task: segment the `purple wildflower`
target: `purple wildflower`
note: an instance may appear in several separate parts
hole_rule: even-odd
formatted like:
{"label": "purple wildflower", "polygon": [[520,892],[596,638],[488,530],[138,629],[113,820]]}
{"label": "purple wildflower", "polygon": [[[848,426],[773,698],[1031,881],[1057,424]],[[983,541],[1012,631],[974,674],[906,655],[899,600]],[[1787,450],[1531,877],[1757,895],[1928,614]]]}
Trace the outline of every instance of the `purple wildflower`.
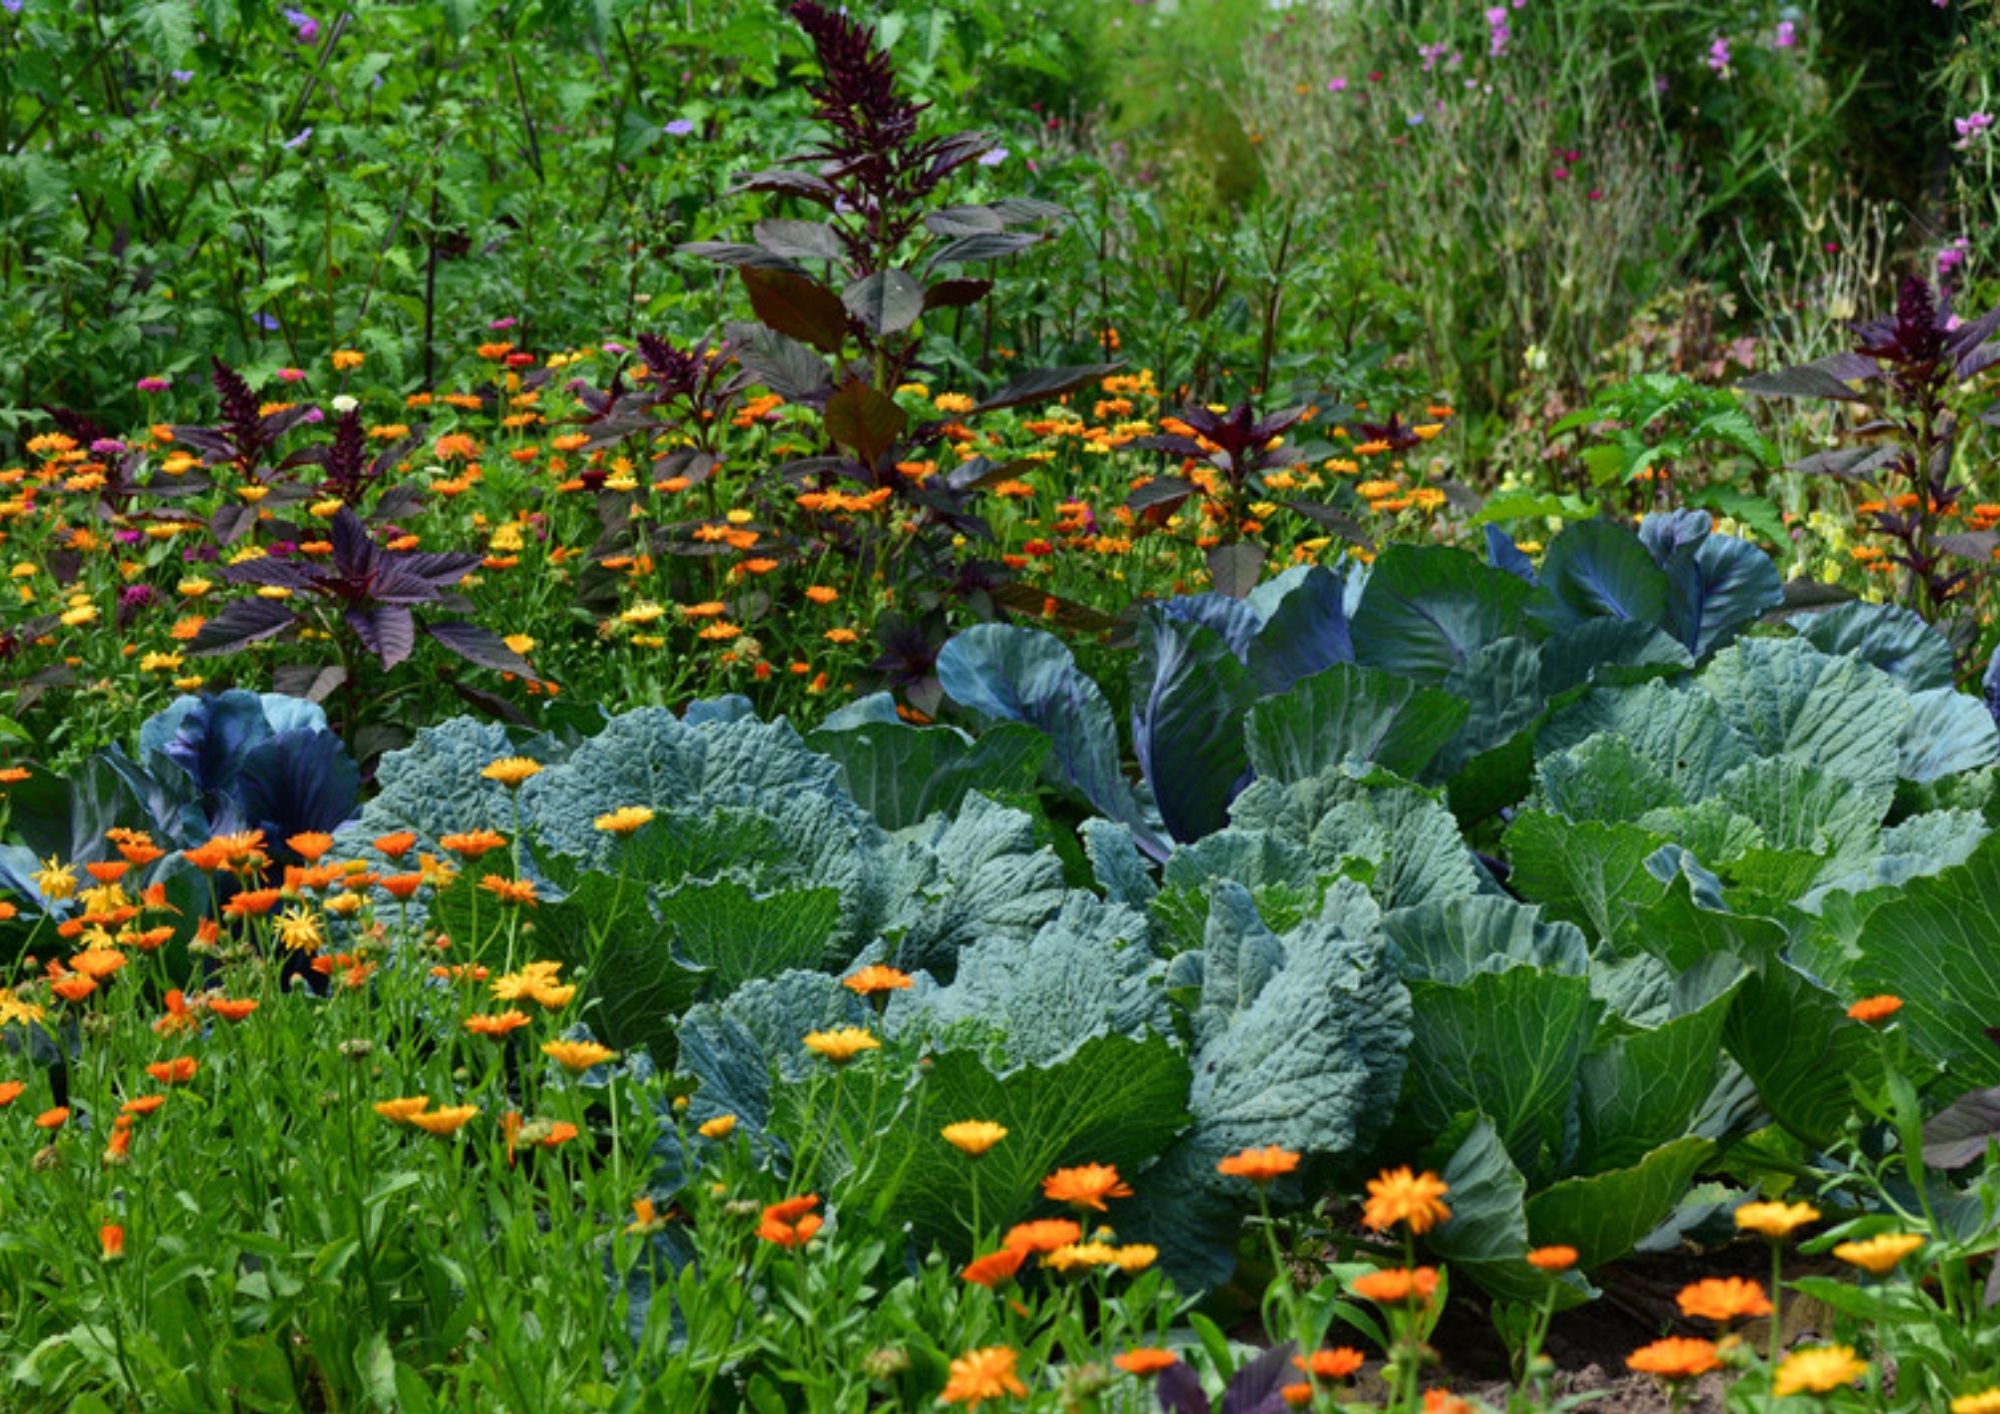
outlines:
{"label": "purple wildflower", "polygon": [[144,377],[138,380],[135,385],[137,390],[146,393],[158,393],[167,391],[172,383],[170,375]]}
{"label": "purple wildflower", "polygon": [[519,322],[516,316],[507,316],[491,320],[488,326],[491,331],[503,331],[515,327]]}
{"label": "purple wildflower", "polygon": [[1710,69],[1719,75],[1727,76],[1730,72],[1731,58],[1730,44],[1726,37],[1717,36],[1709,47],[1705,63]]}
{"label": "purple wildflower", "polygon": [[304,145],[312,136],[314,128],[308,125],[293,137],[283,142],[283,147],[288,150],[296,150]]}
{"label": "purple wildflower", "polygon": [[1953,123],[1959,142],[1955,145],[1961,149],[1969,148],[1976,139],[1993,126],[1994,118],[1992,114],[1980,110],[1962,118],[1954,118]]}
{"label": "purple wildflower", "polygon": [[1794,48],[1797,44],[1797,27],[1794,21],[1788,19],[1779,21],[1776,29],[1775,47],[1781,50]]}
{"label": "purple wildflower", "polygon": [[1423,44],[1418,46],[1418,53],[1422,60],[1422,72],[1431,72],[1435,67],[1438,60],[1447,54],[1449,47],[1444,41],[1432,44]]}
{"label": "purple wildflower", "polygon": [[195,75],[195,71],[189,70],[176,69],[170,71],[170,76],[179,84],[184,86],[191,82]]}
{"label": "purple wildflower", "polygon": [[293,8],[286,8],[281,11],[284,19],[294,27],[296,42],[309,45],[317,41],[320,28],[318,21],[304,12]]}
{"label": "purple wildflower", "polygon": [[684,137],[693,133],[696,126],[693,121],[685,118],[678,118],[667,123],[664,127],[664,132],[670,136],[679,137]]}
{"label": "purple wildflower", "polygon": [[978,164],[984,167],[995,167],[1005,162],[1009,155],[1008,149],[1001,147],[995,147],[982,154],[978,159]]}
{"label": "purple wildflower", "polygon": [[113,455],[124,452],[126,448],[124,443],[116,439],[106,437],[93,440],[89,446],[89,450],[96,455]]}
{"label": "purple wildflower", "polygon": [[1484,17],[1489,27],[1489,57],[1499,57],[1504,53],[1512,37],[1507,8],[1497,5],[1484,10]]}
{"label": "purple wildflower", "polygon": [[1337,93],[1345,91],[1348,86],[1348,80],[1344,77],[1337,77],[1327,80],[1326,87],[1328,92]]}

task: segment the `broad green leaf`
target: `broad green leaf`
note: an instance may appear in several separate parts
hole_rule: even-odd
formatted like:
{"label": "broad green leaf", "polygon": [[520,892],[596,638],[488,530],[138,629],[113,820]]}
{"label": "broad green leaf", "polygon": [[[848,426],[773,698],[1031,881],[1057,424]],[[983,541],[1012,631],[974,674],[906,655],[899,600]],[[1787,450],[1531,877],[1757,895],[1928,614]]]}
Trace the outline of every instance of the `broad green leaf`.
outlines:
{"label": "broad green leaf", "polygon": [[1759,1097],[1778,1123],[1810,1144],[1826,1144],[1840,1133],[1854,1107],[1849,1076],[1866,1073],[1876,1064],[1874,1038],[1844,1015],[1845,1004],[1788,963],[1774,961],[1746,980],[1725,1024],[1724,1045],[1757,1087]]}
{"label": "broad green leaf", "polygon": [[1542,758],[1536,769],[1536,803],[1573,821],[1627,821],[1654,811],[1682,804],[1681,794],[1668,776],[1621,737],[1600,733],[1565,751]]}
{"label": "broad green leaf", "polygon": [[1588,945],[1581,931],[1567,923],[1542,921],[1537,908],[1495,895],[1474,895],[1395,910],[1384,915],[1383,926],[1395,948],[1399,967],[1406,980],[1424,979],[1444,983],[1461,983],[1477,973],[1504,971],[1523,964],[1567,975],[1583,975],[1589,967]]}
{"label": "broad green leaf", "polygon": [[1460,985],[1418,981],[1411,984],[1412,1038],[1401,1110],[1419,1130],[1437,1131],[1463,1111],[1478,1109],[1489,1115],[1516,1165],[1531,1177],[1551,1175],[1563,1148],[1564,1127],[1581,1062],[1593,1036],[1602,1009],[1585,978],[1517,966],[1504,972],[1476,974]]}
{"label": "broad green leaf", "polygon": [[1265,698],[1250,708],[1244,730],[1250,763],[1261,777],[1288,783],[1315,775],[1350,760],[1373,762],[1401,775],[1413,777],[1431,761],[1467,718],[1468,705],[1447,693],[1353,664],[1340,664],[1298,681],[1281,696]]}
{"label": "broad green leaf", "polygon": [[1430,684],[1439,684],[1479,648],[1520,631],[1524,604],[1531,592],[1529,586],[1508,573],[1488,567],[1470,553],[1452,547],[1399,545],[1388,547],[1373,564],[1351,626],[1358,662]]}
{"label": "broad green leaf", "polygon": [[1469,1276],[1498,1298],[1526,1302],[1543,1301],[1556,1286],[1558,1306],[1567,1307],[1587,1298],[1588,1288],[1580,1276],[1552,1277],[1528,1265],[1529,1232],[1524,1203],[1528,1185],[1508,1154],[1492,1121],[1480,1114],[1467,1125],[1461,1116],[1446,1132],[1445,1143],[1462,1134],[1438,1174],[1448,1186],[1452,1217],[1425,1237],[1426,1246],[1454,1272]]}
{"label": "broad green leaf", "polygon": [[1676,1015],[1649,1028],[1626,1031],[1594,1049],[1582,1062],[1578,1105],[1579,1127],[1576,1159],[1569,1167],[1580,1174],[1598,1173],[1638,1163],[1653,1147],[1684,1134],[1701,1105],[1713,1089],[1724,1024],[1744,970],[1740,964],[1726,957],[1715,959],[1681,980],[1673,1005]]}
{"label": "broad green leaf", "polygon": [[2000,1085],[2000,1051],[1986,1033],[2000,1015],[2000,918],[1993,901],[2000,896],[2000,840],[1989,837],[1966,862],[1931,877],[1913,880],[1901,896],[1873,912],[1862,926],[1853,984],[1867,993],[1892,993],[1905,1002],[1897,1026],[1918,1052],[1949,1065],[1959,1088]]}
{"label": "broad green leaf", "polygon": [[1750,742],[1759,755],[1785,755],[1813,767],[1869,785],[1894,780],[1898,764],[1898,744],[1912,709],[1887,675],[1855,659],[1828,657],[1802,639],[1753,639],[1740,642],[1721,652],[1696,681],[1696,689],[1715,701],[1728,725]]}
{"label": "broad green leaf", "polygon": [[1647,870],[1646,861],[1664,841],[1636,825],[1596,821],[1572,822],[1545,811],[1527,811],[1516,817],[1503,839],[1513,868],[1509,884],[1528,899],[1542,904],[1551,917],[1576,924],[1602,942],[1618,937],[1639,912],[1657,902],[1665,892],[1664,884]]}
{"label": "broad green leaf", "polygon": [[1633,532],[1607,521],[1591,520],[1568,527],[1552,542],[1543,560],[1538,586],[1528,604],[1528,617],[1549,632],[1574,627],[1590,619],[1606,617],[1662,625],[1667,617],[1669,581]]}
{"label": "broad green leaf", "polygon": [[1577,1248],[1580,1266],[1587,1270],[1624,1255],[1673,1211],[1700,1166],[1714,1150],[1711,1141],[1689,1135],[1656,1148],[1631,1167],[1562,1181],[1530,1197],[1526,1205],[1529,1232],[1536,1245],[1563,1244]]}
{"label": "broad green leaf", "polygon": [[2000,760],[2000,731],[1983,701],[1947,686],[1914,693],[1908,698],[1912,711],[1901,738],[1898,774],[1905,780],[1926,783],[1969,773]]}
{"label": "broad green leaf", "polygon": [[1049,740],[1031,726],[999,722],[974,739],[951,727],[919,727],[897,722],[874,721],[838,728],[824,726],[807,737],[808,745],[840,763],[842,785],[887,829],[894,830],[917,824],[934,812],[955,812],[970,790],[995,791],[1031,789],[1049,753]]}
{"label": "broad green leaf", "polygon": [[1138,650],[1133,663],[1133,751],[1169,834],[1185,843],[1222,828],[1228,822],[1228,805],[1248,777],[1250,765],[1244,738],[1243,715],[1257,698],[1256,684],[1221,634],[1199,623],[1148,610],[1138,630]]}
{"label": "broad green leaf", "polygon": [[1869,603],[1857,600],[1790,620],[1799,635],[1828,655],[1857,658],[1882,670],[1910,692],[1952,687],[1955,677],[1951,645],[1914,612],[1898,605]]}
{"label": "broad green leaf", "polygon": [[[666,938],[676,939],[679,957],[708,974],[712,985],[729,990],[746,981],[829,962],[828,949],[839,923],[840,896],[836,888],[798,888],[759,894],[736,880],[723,879],[704,882],[690,881],[652,895],[662,935],[647,941],[644,930],[623,930],[606,965],[615,975],[608,986],[624,991],[644,968],[631,955],[642,946],[659,950]],[[606,890],[598,884],[591,893],[600,898]],[[648,999],[653,1003],[665,1003],[665,996]]]}

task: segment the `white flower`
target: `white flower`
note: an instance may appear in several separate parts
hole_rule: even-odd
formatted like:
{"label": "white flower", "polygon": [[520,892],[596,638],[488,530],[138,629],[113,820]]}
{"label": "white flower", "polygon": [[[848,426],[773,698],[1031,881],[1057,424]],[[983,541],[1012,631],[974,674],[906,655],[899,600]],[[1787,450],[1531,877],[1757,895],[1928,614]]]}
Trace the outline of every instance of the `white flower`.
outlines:
{"label": "white flower", "polygon": [[359,406],[358,399],[351,395],[341,394],[334,397],[331,401],[331,406],[336,413],[343,415],[354,410]]}

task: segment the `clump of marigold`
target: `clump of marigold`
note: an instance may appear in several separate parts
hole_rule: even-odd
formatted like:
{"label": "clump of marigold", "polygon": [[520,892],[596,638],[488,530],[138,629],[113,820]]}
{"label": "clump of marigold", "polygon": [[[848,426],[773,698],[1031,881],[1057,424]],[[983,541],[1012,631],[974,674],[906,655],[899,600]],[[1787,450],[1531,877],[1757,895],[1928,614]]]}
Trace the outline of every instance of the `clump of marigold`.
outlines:
{"label": "clump of marigold", "polygon": [[1734,1215],[1735,1225],[1741,1230],[1755,1232],[1775,1242],[1788,1236],[1796,1229],[1816,1221],[1822,1216],[1818,1209],[1804,1202],[1790,1203],[1770,1201],[1745,1203],[1736,1209]]}
{"label": "clump of marigold", "polygon": [[1438,1273],[1433,1267],[1385,1268],[1360,1275],[1350,1282],[1349,1289],[1355,1294],[1381,1305],[1421,1304],[1429,1301],[1435,1293],[1438,1283]]}
{"label": "clump of marigold", "polygon": [[1901,1262],[1924,1246],[1926,1240],[1922,1235],[1890,1232],[1859,1240],[1840,1243],[1832,1249],[1832,1254],[1839,1260],[1862,1269],[1877,1277],[1885,1276],[1896,1268]]}

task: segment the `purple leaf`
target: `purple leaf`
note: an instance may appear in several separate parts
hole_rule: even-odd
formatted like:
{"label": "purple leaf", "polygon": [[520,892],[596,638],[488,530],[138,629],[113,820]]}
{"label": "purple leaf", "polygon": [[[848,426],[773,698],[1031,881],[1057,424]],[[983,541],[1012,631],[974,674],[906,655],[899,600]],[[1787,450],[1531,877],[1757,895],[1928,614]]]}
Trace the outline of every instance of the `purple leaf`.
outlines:
{"label": "purple leaf", "polygon": [[424,632],[454,653],[477,666],[532,679],[537,676],[533,667],[525,658],[511,650],[497,635],[479,625],[463,621],[445,620],[423,625]]}
{"label": "purple leaf", "polygon": [[415,622],[409,608],[396,604],[378,604],[370,608],[354,607],[344,611],[343,618],[368,650],[377,656],[385,670],[396,666],[410,656],[415,643]]}
{"label": "purple leaf", "polygon": [[191,645],[191,651],[199,657],[235,651],[255,642],[273,637],[295,625],[295,615],[280,601],[252,597],[232,602],[204,623]]}

